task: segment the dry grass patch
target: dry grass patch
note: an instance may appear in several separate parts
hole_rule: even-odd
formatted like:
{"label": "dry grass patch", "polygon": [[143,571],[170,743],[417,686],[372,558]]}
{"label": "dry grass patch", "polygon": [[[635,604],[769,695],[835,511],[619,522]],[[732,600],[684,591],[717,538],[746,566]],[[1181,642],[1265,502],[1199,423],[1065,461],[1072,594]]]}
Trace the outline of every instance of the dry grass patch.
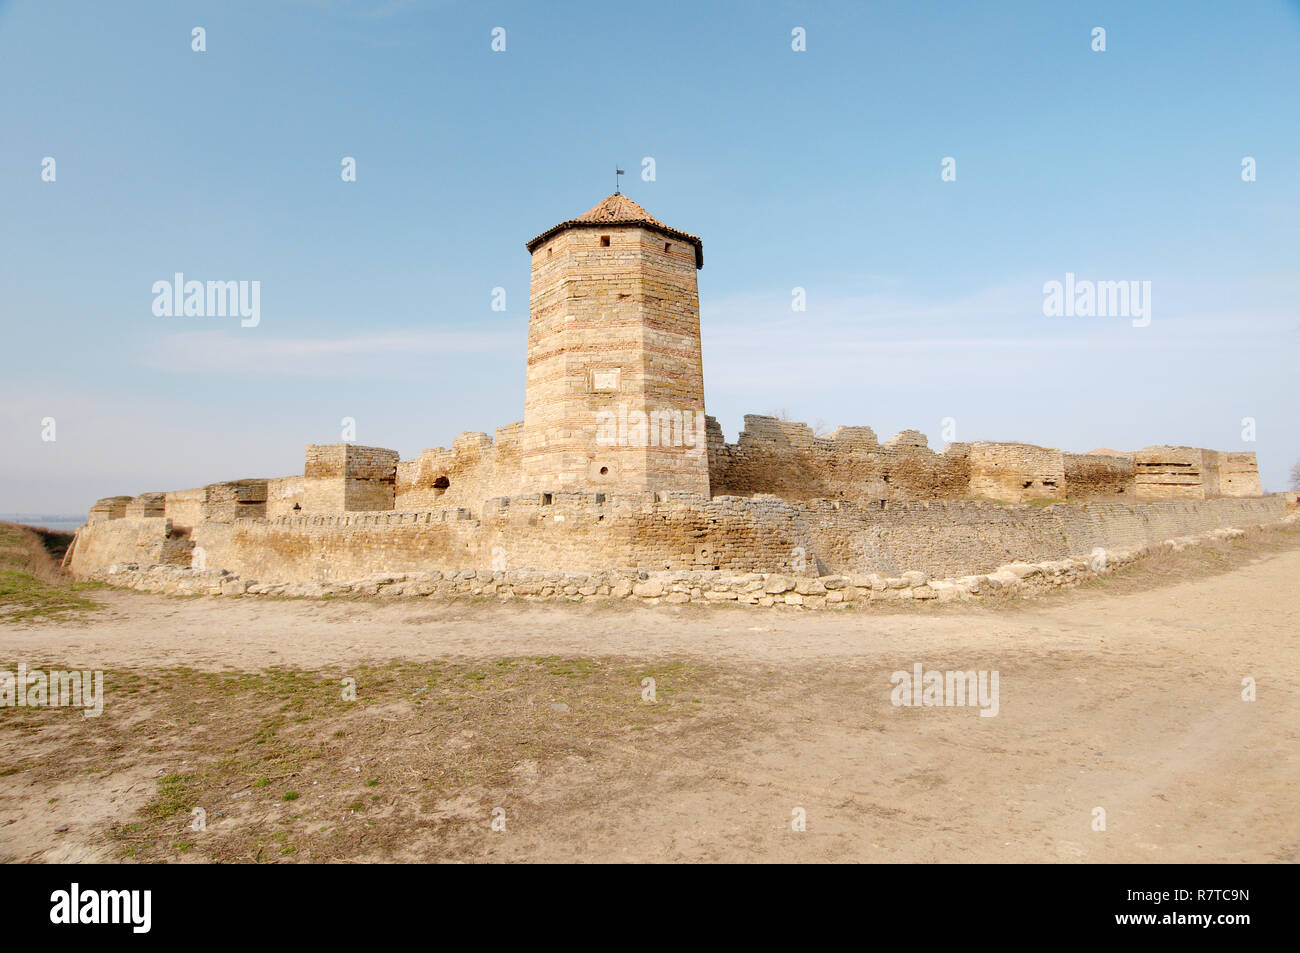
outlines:
{"label": "dry grass patch", "polygon": [[[495,806],[518,820],[541,808],[530,792],[549,772],[613,763],[601,753],[646,745],[689,751],[701,732],[714,738],[730,729],[723,702],[737,691],[727,678],[693,662],[645,663],[592,658],[530,657],[474,661],[398,662],[329,673],[278,669],[257,673],[212,673],[183,669],[106,673],[105,714],[96,720],[68,710],[28,709],[0,721],[6,788],[21,782],[37,797],[43,784],[78,774],[106,777],[122,767],[158,762],[155,793],[138,815],[113,824],[104,834],[119,859],[235,862],[439,859],[471,853],[484,842]],[[658,704],[642,701],[642,679],[655,678]],[[194,807],[206,812],[207,831],[191,830]],[[356,679],[356,701],[343,700],[344,678]]]}
{"label": "dry grass patch", "polygon": [[98,603],[80,594],[100,587],[95,584],[71,582],[60,568],[59,561],[72,539],[72,534],[36,529],[0,521],[0,622],[25,621],[65,617],[100,608]]}

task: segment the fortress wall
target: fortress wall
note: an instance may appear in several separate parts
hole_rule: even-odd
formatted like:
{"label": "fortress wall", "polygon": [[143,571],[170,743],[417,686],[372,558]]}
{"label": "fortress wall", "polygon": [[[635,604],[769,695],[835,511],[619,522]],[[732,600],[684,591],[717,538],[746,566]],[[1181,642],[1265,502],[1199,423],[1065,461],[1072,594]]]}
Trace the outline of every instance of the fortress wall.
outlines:
{"label": "fortress wall", "polygon": [[274,520],[205,525],[194,542],[204,550],[205,566],[264,581],[340,581],[376,573],[434,570],[446,572],[497,565],[518,569],[599,571],[609,568],[678,569],[791,570],[797,544],[809,542],[797,510],[789,504],[737,500],[714,503],[690,494],[630,495],[598,502],[599,494],[553,493],[487,501],[482,519],[472,519],[467,509],[417,513],[405,512],[284,517]]}
{"label": "fortress wall", "polygon": [[1151,446],[1135,452],[1135,482],[1138,499],[1145,501],[1189,499],[1205,499],[1206,487],[1203,480],[1205,468],[1204,451],[1199,448],[1164,446]]}
{"label": "fortress wall", "polygon": [[161,517],[115,519],[90,523],[78,530],[69,562],[70,569],[77,577],[83,577],[91,571],[117,563],[159,564],[190,566],[190,541],[176,536],[168,519]]}
{"label": "fortress wall", "polygon": [[466,432],[457,437],[450,450],[441,447],[424,451],[416,459],[397,464],[394,507],[399,510],[425,510],[464,506],[477,514],[485,499],[518,494],[521,486],[521,445],[523,426],[520,422],[497,428],[495,440],[482,433]]}
{"label": "fortress wall", "polygon": [[123,516],[127,518],[165,517],[165,492],[148,492],[135,497],[125,506]]}
{"label": "fortress wall", "polygon": [[348,512],[362,512],[392,510],[395,505],[395,481],[396,455],[395,453],[392,475],[380,479],[358,478],[346,478],[343,482],[343,511]]}
{"label": "fortress wall", "polygon": [[1259,476],[1255,452],[1227,452],[1220,454],[1220,491],[1224,497],[1258,497],[1263,493]]}
{"label": "fortress wall", "polygon": [[274,518],[284,515],[389,510],[393,508],[398,455],[396,451],[341,443],[329,445],[307,445],[303,475],[268,480],[266,516]]}
{"label": "fortress wall", "polygon": [[805,521],[797,506],[778,500],[707,499],[694,494],[661,492],[610,496],[588,493],[537,494],[486,503],[482,522],[489,552],[497,547],[504,552],[507,568],[549,569],[564,564],[586,571],[614,568],[673,570],[790,571],[796,559],[795,547],[809,544]]}
{"label": "fortress wall", "polygon": [[969,444],[970,492],[973,496],[1006,502],[1023,502],[1036,499],[1065,499],[1065,472],[1063,454],[1061,450],[1017,443],[977,442]]}
{"label": "fortress wall", "polygon": [[391,479],[397,462],[398,454],[394,451],[382,448],[341,443],[329,445],[307,445],[305,453],[304,477],[367,479],[381,481]]}
{"label": "fortress wall", "polygon": [[1064,453],[1064,467],[1066,496],[1072,500],[1109,500],[1119,502],[1130,502],[1136,499],[1134,459],[1130,456],[1102,454],[1082,454]]}
{"label": "fortress wall", "polygon": [[346,478],[292,476],[268,480],[266,515],[268,519],[300,514],[339,514],[346,510]]}
{"label": "fortress wall", "polygon": [[[204,521],[192,537],[208,569],[225,569],[262,582],[337,581],[385,572],[498,568],[577,571],[613,569],[762,571],[807,574],[877,572],[888,575],[912,569],[943,577],[990,571],[1008,562],[1087,557],[1095,548],[1132,549],[1221,527],[1241,527],[1280,520],[1287,511],[1283,496],[1134,505],[1103,503],[1033,507],[969,501],[919,503],[789,502],[771,498],[704,497],[673,493],[610,496],[588,493],[553,493],[487,501],[478,520],[466,508],[436,512],[390,512],[282,517],[274,520]],[[162,546],[170,534],[165,519],[124,520],[88,524],[79,532],[72,567],[80,576],[114,562],[146,563],[180,556]]]}
{"label": "fortress wall", "polygon": [[360,577],[385,571],[444,568],[483,564],[474,524],[468,520],[457,520],[453,510],[450,519],[443,520],[443,514],[386,512],[331,515],[301,515],[226,524],[205,524],[194,542],[204,550],[204,565],[210,569],[227,569],[251,580],[329,581]]}
{"label": "fortress wall", "polygon": [[204,506],[206,499],[206,488],[201,487],[186,490],[172,491],[164,493],[164,516],[172,522],[173,527],[183,530],[191,530],[202,521]]}
{"label": "fortress wall", "polygon": [[125,518],[126,508],[133,498],[128,496],[115,496],[98,499],[90,509],[88,515],[88,523],[94,523]]}
{"label": "fortress wall", "polygon": [[809,506],[810,534],[821,571],[899,573],[913,568],[938,576],[986,572],[1010,562],[1086,557],[1095,549],[1133,549],[1221,527],[1243,527],[1280,520],[1287,512],[1281,496],[1250,500],[1189,501],[1140,505],[1102,503],[1030,507],[981,502],[885,503],[874,508],[828,502]]}
{"label": "fortress wall", "polygon": [[726,444],[716,419],[706,418],[711,493],[715,496],[751,496],[755,494],[772,494],[788,500],[835,499],[866,501],[920,499],[960,499],[968,495],[969,473],[965,444],[950,444],[941,454],[929,450],[924,436],[915,431],[905,431],[881,446],[870,427],[841,427],[828,437],[816,437],[807,424],[748,414],[736,444]]}
{"label": "fortress wall", "polygon": [[203,521],[229,522],[238,519],[257,519],[266,515],[268,481],[264,479],[244,479],[211,484],[205,487],[205,500],[203,508]]}

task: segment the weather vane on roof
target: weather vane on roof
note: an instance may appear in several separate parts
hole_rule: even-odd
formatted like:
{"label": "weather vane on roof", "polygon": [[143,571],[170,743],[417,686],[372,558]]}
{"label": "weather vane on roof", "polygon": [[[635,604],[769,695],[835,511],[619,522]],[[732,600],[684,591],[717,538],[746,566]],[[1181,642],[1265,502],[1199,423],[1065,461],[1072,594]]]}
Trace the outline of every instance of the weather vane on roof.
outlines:
{"label": "weather vane on roof", "polygon": [[620,190],[621,186],[620,177],[625,174],[624,170],[616,168],[616,190],[615,194],[617,195],[621,194]]}

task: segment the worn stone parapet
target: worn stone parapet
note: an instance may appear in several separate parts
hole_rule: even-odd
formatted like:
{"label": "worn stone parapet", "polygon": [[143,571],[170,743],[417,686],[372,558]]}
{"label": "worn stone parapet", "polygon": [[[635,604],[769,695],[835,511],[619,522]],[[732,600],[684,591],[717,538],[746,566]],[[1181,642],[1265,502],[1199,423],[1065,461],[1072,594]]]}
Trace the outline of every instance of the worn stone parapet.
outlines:
{"label": "worn stone parapet", "polygon": [[972,495],[1005,502],[1020,502],[1032,500],[1063,500],[1066,494],[1066,477],[1064,455],[1061,450],[1020,443],[975,442],[969,445],[970,491]]}
{"label": "worn stone parapet", "polygon": [[218,522],[231,522],[237,519],[265,518],[268,489],[268,480],[252,478],[211,484],[205,487],[205,500],[203,508],[203,519]]}
{"label": "worn stone parapet", "polygon": [[178,491],[170,491],[164,494],[164,516],[171,521],[174,527],[181,530],[192,530],[203,522],[208,489],[202,487]]}
{"label": "worn stone parapet", "polygon": [[126,508],[132,502],[133,498],[129,496],[114,496],[99,499],[90,509],[88,515],[88,523],[95,523],[124,518],[126,514]]}
{"label": "worn stone parapet", "polygon": [[148,492],[140,495],[132,499],[125,507],[124,518],[137,518],[160,517],[165,516],[165,500],[166,494],[162,492]]}
{"label": "worn stone parapet", "polygon": [[1135,480],[1135,462],[1131,455],[1091,451],[1085,454],[1064,453],[1063,458],[1066,495],[1073,502],[1088,500],[1126,502],[1137,500]]}

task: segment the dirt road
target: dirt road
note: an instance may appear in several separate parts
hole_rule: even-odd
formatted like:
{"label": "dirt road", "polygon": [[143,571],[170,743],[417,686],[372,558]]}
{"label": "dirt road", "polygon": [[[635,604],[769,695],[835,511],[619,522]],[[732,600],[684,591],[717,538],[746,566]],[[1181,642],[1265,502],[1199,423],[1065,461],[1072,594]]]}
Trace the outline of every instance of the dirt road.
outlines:
{"label": "dirt road", "polygon": [[[1300,853],[1300,551],[1292,548],[1222,573],[1137,591],[1086,590],[1028,605],[927,607],[926,611],[822,613],[700,608],[279,601],[264,599],[178,599],[119,592],[97,595],[108,607],[88,620],[0,627],[0,666],[60,664],[120,674],[100,719],[29,709],[0,711],[0,855],[9,859],[743,861],[1296,861]],[[891,674],[923,669],[998,672],[997,715],[981,718],[979,707],[893,705]],[[366,706],[336,702],[336,683],[356,672]],[[244,674],[293,672],[301,683],[254,683]],[[191,834],[189,800],[205,805],[209,828]],[[664,693],[653,705],[644,698],[643,678],[654,678]],[[1257,701],[1242,700],[1244,678],[1256,680]]]}

